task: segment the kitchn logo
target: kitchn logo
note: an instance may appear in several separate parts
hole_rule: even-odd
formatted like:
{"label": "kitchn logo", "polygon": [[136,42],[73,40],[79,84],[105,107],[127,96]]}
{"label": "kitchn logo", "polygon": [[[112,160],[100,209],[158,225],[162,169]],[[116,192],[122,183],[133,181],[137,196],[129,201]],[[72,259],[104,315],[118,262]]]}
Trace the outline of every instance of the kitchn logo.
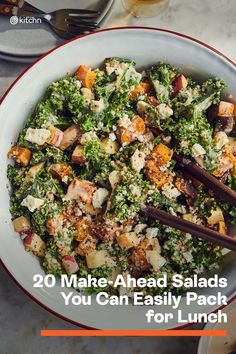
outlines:
{"label": "kitchn logo", "polygon": [[23,24],[35,24],[42,23],[42,20],[39,18],[32,17],[30,16],[20,17],[16,16],[12,16],[11,18],[10,16],[10,22],[12,25]]}

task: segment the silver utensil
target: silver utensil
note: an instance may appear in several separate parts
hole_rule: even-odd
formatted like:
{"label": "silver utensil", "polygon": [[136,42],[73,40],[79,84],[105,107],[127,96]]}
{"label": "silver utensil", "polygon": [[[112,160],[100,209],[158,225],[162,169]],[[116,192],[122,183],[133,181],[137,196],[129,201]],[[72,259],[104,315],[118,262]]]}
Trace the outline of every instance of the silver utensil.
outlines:
{"label": "silver utensil", "polygon": [[94,20],[97,13],[88,15],[84,14],[81,17],[81,12],[75,9],[63,9],[48,13],[38,13],[34,14],[34,17],[39,18],[43,21],[49,24],[53,30],[72,34],[76,35],[78,33],[85,32],[99,28],[98,24]]}
{"label": "silver utensil", "polygon": [[[82,9],[62,9],[47,13],[36,8],[28,5],[18,0],[5,0],[3,5],[3,1],[0,1],[0,13],[9,16],[13,16],[24,17],[30,16],[36,19],[40,19],[44,22],[48,23],[54,32],[59,36],[64,39],[69,39],[74,37],[80,34],[93,31],[99,28],[98,24],[94,21],[99,13],[98,11]],[[22,6],[22,7],[12,5],[12,2],[14,2]],[[5,4],[6,1],[11,2],[11,4]],[[27,11],[23,9],[28,9]],[[33,11],[28,11],[31,9]]]}

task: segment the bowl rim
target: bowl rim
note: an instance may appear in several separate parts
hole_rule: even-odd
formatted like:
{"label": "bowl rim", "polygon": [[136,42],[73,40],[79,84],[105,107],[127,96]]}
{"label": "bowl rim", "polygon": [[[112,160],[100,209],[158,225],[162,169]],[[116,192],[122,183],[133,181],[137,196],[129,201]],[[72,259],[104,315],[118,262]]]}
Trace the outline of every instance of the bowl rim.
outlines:
{"label": "bowl rim", "polygon": [[[215,53],[216,55],[221,57],[236,68],[236,63],[228,57],[215,48],[202,41],[190,36],[174,31],[166,29],[154,27],[142,26],[125,26],[121,27],[117,27],[101,29],[94,32],[89,33],[78,36],[63,43],[53,48],[44,54],[35,61],[28,66],[13,82],[4,94],[0,100],[0,107],[4,101],[17,82],[35,65],[53,52],[69,43],[88,36],[96,35],[97,33],[114,31],[121,30],[153,30],[159,32],[163,32],[183,38],[200,45]],[[84,329],[88,329],[98,330],[98,328],[91,327],[72,320],[54,311],[32,295],[30,292],[23,287],[9,270],[0,257],[0,263],[5,271],[6,271],[20,289],[36,303],[49,312],[59,318]],[[229,299],[227,305],[223,305],[211,313],[215,313],[224,308],[234,301],[236,298],[235,294],[231,299]],[[190,327],[193,323],[188,323],[181,326],[174,327],[174,329],[180,330],[184,328]]]}

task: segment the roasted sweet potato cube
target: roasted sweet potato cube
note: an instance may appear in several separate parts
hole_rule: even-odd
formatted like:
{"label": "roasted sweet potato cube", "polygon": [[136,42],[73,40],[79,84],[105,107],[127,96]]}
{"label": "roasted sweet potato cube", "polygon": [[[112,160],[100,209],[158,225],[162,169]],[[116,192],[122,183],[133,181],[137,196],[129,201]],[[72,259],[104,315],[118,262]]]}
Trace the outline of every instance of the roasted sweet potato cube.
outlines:
{"label": "roasted sweet potato cube", "polygon": [[172,182],[173,178],[171,174],[168,174],[168,172],[164,172],[160,170],[155,171],[149,170],[151,169],[147,169],[146,168],[145,173],[147,177],[150,181],[151,182],[159,189],[164,185]]}
{"label": "roasted sweet potato cube", "polygon": [[[152,182],[158,189],[162,187],[163,185],[167,183],[171,183],[173,179],[172,175],[167,171],[162,171],[160,168],[159,160],[157,160],[157,161],[152,158],[151,158],[147,161],[146,166],[145,173],[150,182]],[[153,157],[152,154],[151,157]]]}
{"label": "roasted sweet potato cube", "polygon": [[72,173],[72,169],[71,166],[65,164],[59,163],[58,164],[54,164],[50,166],[49,171],[49,172],[53,177],[61,182],[64,182],[66,185],[68,182],[68,178],[71,174]]}
{"label": "roasted sweet potato cube", "polygon": [[74,163],[82,165],[85,163],[84,151],[84,147],[81,145],[77,145],[74,150],[72,154],[71,161]]}
{"label": "roasted sweet potato cube", "polygon": [[140,82],[130,93],[129,95],[132,100],[133,100],[139,95],[143,95],[149,92],[150,92],[151,88],[150,84],[146,82]]}
{"label": "roasted sweet potato cube", "polygon": [[7,156],[12,159],[19,164],[25,167],[29,164],[30,159],[31,155],[31,151],[29,149],[17,146],[13,146],[9,151]]}
{"label": "roasted sweet potato cube", "polygon": [[138,247],[134,249],[130,257],[130,261],[131,261],[135,269],[142,272],[145,271],[146,271],[150,268],[150,264],[148,262],[146,257],[146,253],[144,249],[143,248],[138,246]]}
{"label": "roasted sweet potato cube", "polygon": [[151,172],[154,173],[158,173],[158,175],[161,171],[160,172],[160,167],[154,159],[151,159],[147,160],[146,164],[146,168]]}
{"label": "roasted sweet potato cube", "polygon": [[82,240],[76,248],[75,251],[78,254],[82,256],[85,256],[91,252],[96,249],[97,241],[97,239],[92,235],[88,235]]}
{"label": "roasted sweet potato cube", "polygon": [[218,232],[225,235],[227,234],[227,227],[225,222],[223,221],[219,221],[218,228]]}
{"label": "roasted sweet potato cube", "polygon": [[89,219],[85,217],[80,217],[77,223],[76,227],[77,231],[76,240],[80,242],[84,240],[86,237],[90,235],[90,236],[94,234],[94,226],[95,228],[94,222]]}
{"label": "roasted sweet potato cube", "polygon": [[138,138],[139,136],[144,134],[146,130],[146,126],[144,121],[141,117],[137,115],[132,120],[130,124],[127,128],[121,127],[120,130],[120,142],[123,144],[128,144],[132,142]]}
{"label": "roasted sweet potato cube", "polygon": [[139,244],[140,240],[135,232],[126,232],[116,236],[116,240],[119,245],[122,249],[129,249],[133,247],[135,247]]}
{"label": "roasted sweet potato cube", "polygon": [[146,129],[146,126],[144,121],[141,117],[137,115],[138,116],[135,116],[132,120],[132,125],[131,130],[135,130],[133,131],[137,134],[144,134]]}
{"label": "roasted sweet potato cube", "polygon": [[152,183],[156,185],[157,188],[161,188],[164,184],[169,183],[171,183],[173,179],[172,175],[166,171],[162,171],[161,167],[165,165],[171,160],[173,153],[173,151],[165,145],[163,144],[159,144],[155,146],[147,160],[146,165],[145,173],[147,177]]}
{"label": "roasted sweet potato cube", "polygon": [[161,166],[167,164],[171,159],[173,155],[173,150],[161,143],[157,145],[156,145],[152,151],[151,156],[155,161],[157,164]]}
{"label": "roasted sweet potato cube", "polygon": [[120,141],[122,145],[124,144],[128,144],[132,142],[132,133],[128,130],[122,127],[120,129]]}
{"label": "roasted sweet potato cube", "polygon": [[220,158],[218,168],[213,172],[214,176],[218,177],[222,177],[226,172],[233,168],[233,167],[236,162],[236,157],[231,153],[223,153]]}
{"label": "roasted sweet potato cube", "polygon": [[90,68],[85,65],[80,65],[76,73],[76,75],[77,79],[81,81],[83,87],[91,89],[93,86],[96,79],[96,72],[92,71],[91,68]]}
{"label": "roasted sweet potato cube", "polygon": [[75,143],[82,134],[82,133],[78,125],[74,124],[66,129],[63,133],[63,137],[59,147],[61,150],[65,150],[66,149]]}
{"label": "roasted sweet potato cube", "polygon": [[222,101],[220,101],[220,103],[218,107],[218,115],[221,116],[230,116],[234,115],[234,104],[230,102]]}
{"label": "roasted sweet potato cube", "polygon": [[62,230],[63,223],[65,220],[64,216],[61,212],[60,214],[56,214],[56,215],[52,217],[48,217],[46,221],[46,225],[47,231],[49,235],[54,236],[61,232]]}

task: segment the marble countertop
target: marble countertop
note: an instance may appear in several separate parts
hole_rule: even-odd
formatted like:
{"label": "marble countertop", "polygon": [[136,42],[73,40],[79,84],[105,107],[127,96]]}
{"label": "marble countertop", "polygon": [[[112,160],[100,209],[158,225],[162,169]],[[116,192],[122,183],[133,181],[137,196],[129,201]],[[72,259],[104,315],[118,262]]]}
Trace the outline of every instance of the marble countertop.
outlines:
{"label": "marble countertop", "polygon": [[151,18],[136,18],[128,14],[121,4],[121,0],[115,0],[113,10],[109,15],[104,25],[108,27],[125,26],[150,26],[167,29],[186,34],[201,40],[217,49],[233,60],[236,60],[236,48],[235,44],[236,32],[236,5],[235,0],[170,0],[170,4],[167,10],[163,12],[158,16]]}
{"label": "marble countertop", "polygon": [[[64,353],[77,354],[75,353],[92,354],[96,352],[107,354],[121,354],[168,354],[172,353],[179,354],[185,353],[193,354],[197,352],[198,338],[152,338],[41,338],[39,332],[41,328],[50,329],[70,329],[74,327],[68,323],[50,314],[35,303],[20,290],[4,270],[0,267],[0,354],[17,354],[22,353],[27,354],[56,353],[60,354]],[[138,25],[164,28],[187,34],[203,41],[218,49],[233,60],[236,60],[236,48],[235,44],[236,32],[236,11],[235,0],[171,0],[169,8],[157,17],[148,19],[138,19],[128,15],[123,8],[120,0],[116,0],[113,8],[106,19],[105,26],[110,27],[129,25],[133,26]],[[0,60],[0,98],[14,80],[27,66],[26,64],[13,63]]]}

